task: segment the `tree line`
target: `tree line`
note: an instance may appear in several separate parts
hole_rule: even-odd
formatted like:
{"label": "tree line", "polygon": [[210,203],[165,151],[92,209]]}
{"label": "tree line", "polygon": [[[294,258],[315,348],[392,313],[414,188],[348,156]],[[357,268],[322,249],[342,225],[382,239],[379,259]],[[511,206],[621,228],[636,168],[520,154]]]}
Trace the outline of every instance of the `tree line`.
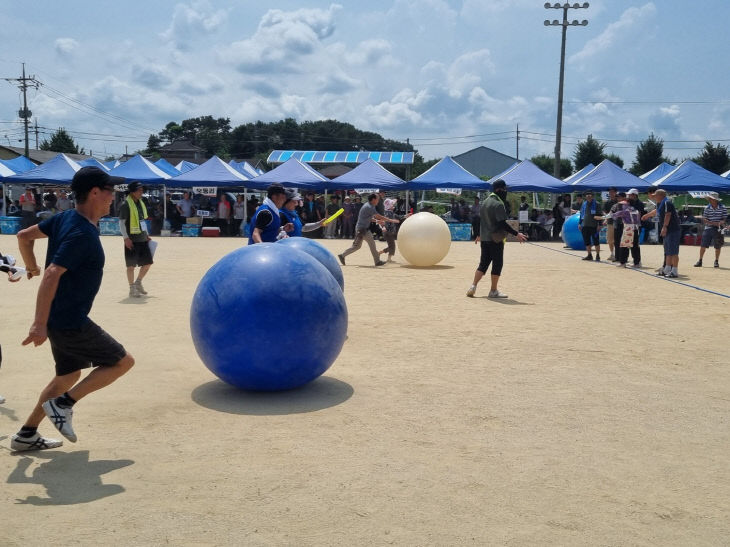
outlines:
{"label": "tree line", "polygon": [[[149,157],[158,159],[163,145],[184,137],[203,150],[208,157],[216,155],[222,159],[255,159],[264,162],[271,150],[278,149],[358,151],[365,150],[415,152],[409,176],[416,177],[435,164],[438,160],[425,161],[410,143],[385,138],[374,132],[359,130],[351,124],[335,120],[305,121],[300,123],[291,117],[274,122],[251,122],[232,128],[229,118],[215,118],[209,115],[183,120],[179,123],[171,121],[157,134],[149,135],[146,149],[137,152]],[[624,168],[624,161],[615,154],[606,152],[607,144],[589,134],[585,140],[578,143],[571,159],[561,158],[561,178],[565,178],[589,164],[598,165],[605,158]],[[681,163],[679,159],[670,159],[664,155],[664,141],[652,133],[636,147],[636,157],[627,171],[639,176],[664,162],[674,165]],[[730,169],[730,153],[727,146],[707,141],[700,155],[689,158],[709,171],[720,174]],[[42,142],[40,149],[69,153],[84,153],[64,129],[60,128],[49,139]],[[541,153],[529,159],[547,173],[553,174],[553,157]],[[389,166],[398,176],[405,177],[404,166]]]}

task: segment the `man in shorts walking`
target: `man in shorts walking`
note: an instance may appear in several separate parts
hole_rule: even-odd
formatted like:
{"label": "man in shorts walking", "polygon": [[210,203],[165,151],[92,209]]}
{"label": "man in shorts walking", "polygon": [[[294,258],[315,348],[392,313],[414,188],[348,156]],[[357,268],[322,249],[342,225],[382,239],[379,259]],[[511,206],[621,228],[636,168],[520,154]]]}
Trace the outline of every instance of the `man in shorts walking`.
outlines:
{"label": "man in shorts walking", "polygon": [[[124,239],[124,249],[126,268],[126,273],[129,285],[129,296],[135,298],[148,294],[141,283],[148,272],[153,262],[152,256],[149,244],[150,238],[146,229],[146,223],[141,222],[148,217],[146,206],[142,198],[144,187],[139,181],[133,181],[128,186],[128,196],[120,207],[119,214],[120,230]],[[135,281],[135,267],[140,268]]]}
{"label": "man in shorts walking", "polygon": [[584,195],[585,200],[581,203],[579,222],[579,228],[582,234],[583,240],[588,254],[582,260],[590,261],[594,260],[592,253],[592,246],[596,248],[595,261],[600,262],[600,251],[599,228],[600,211],[594,198],[592,191],[587,191]]}
{"label": "man in shorts walking", "polygon": [[[120,343],[89,319],[88,314],[101,284],[105,259],[97,225],[99,218],[108,213],[113,197],[114,183],[123,179],[114,179],[98,167],[84,167],[74,175],[71,186],[76,198],[75,208],[51,217],[18,233],[19,248],[25,263],[28,279],[40,274],[33,248],[35,239],[48,238],[45,270],[39,286],[34,320],[23,345],[33,344],[37,347],[49,339],[55,363],[56,375],[43,390],[36,405],[20,430],[11,440],[11,450],[22,451],[55,448],[62,445],[62,441],[42,437],[36,429],[46,415],[63,436],[72,442],[78,440],[72,427],[73,405],[85,396],[110,384],[131,369],[135,362]],[[81,369],[95,367],[81,382]]]}

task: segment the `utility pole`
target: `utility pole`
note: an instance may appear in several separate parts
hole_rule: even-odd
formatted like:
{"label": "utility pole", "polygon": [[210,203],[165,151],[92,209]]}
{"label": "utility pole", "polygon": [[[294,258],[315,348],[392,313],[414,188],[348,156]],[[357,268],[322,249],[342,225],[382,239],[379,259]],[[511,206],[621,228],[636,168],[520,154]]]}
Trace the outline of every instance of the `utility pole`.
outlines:
{"label": "utility pole", "polygon": [[26,92],[29,86],[38,89],[41,84],[34,76],[26,77],[25,70],[25,63],[22,63],[22,74],[21,78],[3,78],[9,82],[17,82],[18,87],[21,89],[23,96],[23,108],[19,110],[18,115],[24,121],[25,143],[24,155],[29,159],[29,145],[28,141],[29,135],[29,125],[32,112],[27,107],[27,96]]}
{"label": "utility pole", "polygon": [[35,122],[35,149],[38,150],[39,148],[39,135],[38,122],[36,117]]}
{"label": "utility pole", "polygon": [[576,9],[589,8],[589,3],[585,1],[582,5],[578,3],[571,4],[567,2],[561,4],[557,2],[553,3],[547,2],[543,5],[545,9],[563,9],[563,17],[562,22],[557,19],[544,21],[544,26],[562,26],[561,57],[560,68],[557,118],[556,137],[554,167],[554,176],[560,179],[560,163],[562,120],[563,97],[564,77],[565,51],[567,26],[587,26],[588,20],[577,21],[579,20],[568,21],[567,15],[570,8]]}
{"label": "utility pole", "polygon": [[516,133],[516,159],[519,160],[519,138],[520,140],[519,133],[519,124],[517,124]]}

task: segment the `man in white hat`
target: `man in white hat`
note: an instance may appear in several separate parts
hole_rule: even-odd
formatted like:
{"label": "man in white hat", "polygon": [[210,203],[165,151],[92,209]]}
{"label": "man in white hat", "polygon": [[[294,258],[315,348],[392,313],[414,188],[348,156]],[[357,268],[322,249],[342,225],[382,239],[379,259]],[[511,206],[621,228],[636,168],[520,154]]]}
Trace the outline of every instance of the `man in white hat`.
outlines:
{"label": "man in white hat", "polygon": [[702,237],[699,260],[693,265],[696,267],[702,267],[704,253],[710,245],[714,243],[715,253],[714,267],[719,269],[719,258],[722,247],[724,243],[724,238],[722,232],[727,216],[727,208],[719,202],[721,201],[717,192],[709,192],[705,197],[709,202],[705,208],[703,214],[703,219],[704,229]]}

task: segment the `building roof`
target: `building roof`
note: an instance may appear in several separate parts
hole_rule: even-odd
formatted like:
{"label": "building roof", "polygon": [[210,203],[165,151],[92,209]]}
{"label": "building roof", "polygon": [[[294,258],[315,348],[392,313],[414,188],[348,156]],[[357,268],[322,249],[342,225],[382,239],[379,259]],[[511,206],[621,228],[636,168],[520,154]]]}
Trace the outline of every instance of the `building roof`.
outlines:
{"label": "building roof", "polygon": [[320,173],[328,178],[332,179],[342,175],[352,170],[352,168],[339,164],[335,164],[319,169]]}
{"label": "building roof", "polygon": [[[47,151],[43,150],[29,149],[29,159],[37,164],[41,164],[52,159],[60,153],[56,151]],[[12,159],[16,157],[23,156],[25,151],[24,148],[0,145],[0,159]],[[82,154],[77,154],[65,153],[66,156],[76,161],[80,161],[89,159],[93,156]]]}
{"label": "building roof", "polygon": [[459,155],[453,156],[451,158],[468,171],[478,177],[492,177],[504,171],[520,160],[517,159],[484,146],[480,146]]}
{"label": "building roof", "polygon": [[200,147],[194,145],[190,139],[176,139],[171,143],[164,145],[160,147],[161,155],[165,156],[165,153],[172,152],[201,152],[204,150]]}

